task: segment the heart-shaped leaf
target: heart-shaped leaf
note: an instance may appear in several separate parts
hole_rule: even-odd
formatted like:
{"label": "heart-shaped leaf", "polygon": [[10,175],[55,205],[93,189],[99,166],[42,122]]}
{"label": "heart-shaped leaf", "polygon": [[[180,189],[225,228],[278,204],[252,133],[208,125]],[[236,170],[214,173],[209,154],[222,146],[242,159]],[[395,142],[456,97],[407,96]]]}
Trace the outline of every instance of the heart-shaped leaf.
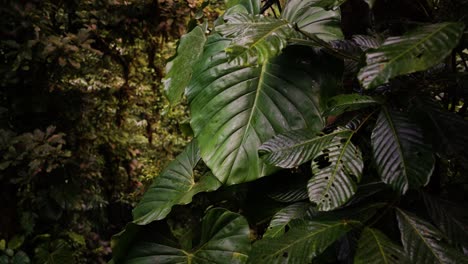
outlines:
{"label": "heart-shaped leaf", "polygon": [[202,158],[220,181],[229,185],[255,180],[274,171],[274,168],[267,166],[259,159],[257,151],[259,146],[274,135],[290,130],[305,128],[320,130],[325,123],[321,116],[320,100],[327,98],[326,94],[336,90],[341,68],[336,60],[312,52],[308,47],[292,47],[285,50],[282,55],[264,64],[260,67],[230,64],[224,50],[230,44],[230,40],[214,36],[207,43],[204,53],[194,72],[194,76],[188,90],[188,94],[192,116],[191,124],[200,147]]}

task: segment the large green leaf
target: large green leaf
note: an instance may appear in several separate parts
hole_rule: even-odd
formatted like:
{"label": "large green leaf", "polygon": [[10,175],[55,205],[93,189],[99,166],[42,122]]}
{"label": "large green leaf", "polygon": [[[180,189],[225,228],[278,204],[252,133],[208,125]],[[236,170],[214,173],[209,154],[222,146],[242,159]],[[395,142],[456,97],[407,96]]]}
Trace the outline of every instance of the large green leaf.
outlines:
{"label": "large green leaf", "polygon": [[387,38],[383,44],[378,48],[367,52],[366,56],[367,66],[361,69],[359,73],[358,78],[365,89],[374,88],[385,83],[390,79],[397,76],[428,69],[443,60],[457,45],[463,33],[464,25],[461,23],[440,23],[420,27],[402,36]]}
{"label": "large green leaf", "polygon": [[247,64],[253,58],[257,58],[256,63],[261,64],[274,57],[280,53],[288,44],[287,40],[293,36],[300,37],[299,33],[295,31],[287,21],[275,18],[262,16],[258,16],[242,13],[236,13],[223,18],[228,21],[215,29],[225,37],[232,38],[232,44],[226,50],[233,63],[240,64]]}
{"label": "large green leaf", "polygon": [[284,208],[279,211],[273,216],[267,229],[263,237],[264,238],[273,237],[277,237],[284,234],[285,228],[291,221],[295,219],[299,219],[306,215],[307,211],[312,204],[304,202],[298,202],[300,203],[295,203],[288,206]]}
{"label": "large green leaf", "polygon": [[318,5],[324,0],[289,0],[282,14],[282,18],[291,23],[296,25],[302,31],[312,34],[325,41],[330,41],[344,38],[341,29],[341,15],[339,10],[330,10],[328,11]]}
{"label": "large green leaf", "polygon": [[341,221],[317,222],[296,220],[292,222],[290,230],[281,236],[273,238],[266,238],[259,241],[254,244],[247,263],[257,264],[262,263],[275,264],[298,263],[296,264],[308,263],[326,249],[330,245],[350,230],[354,224],[360,223],[356,221]]}
{"label": "large green leaf", "polygon": [[171,162],[165,170],[155,179],[153,183],[147,191],[140,202],[133,211],[134,223],[141,225],[147,224],[153,221],[164,219],[171,210],[174,205],[183,204],[187,204],[191,202],[194,195],[200,192],[214,191],[220,187],[221,183],[210,172],[197,179],[193,169],[200,160],[200,156],[196,141],[192,141],[186,148],[175,160]]}
{"label": "large green leaf", "polygon": [[370,96],[366,96],[357,94],[342,94],[331,98],[327,103],[328,108],[324,111],[323,115],[326,116],[335,115],[339,115],[343,113],[348,111],[352,111],[378,104],[379,102]]}
{"label": "large green leaf", "polygon": [[463,208],[460,206],[456,206],[450,202],[433,197],[425,193],[423,196],[426,207],[431,218],[436,225],[450,240],[451,244],[454,244],[458,246],[468,246],[468,215],[465,208]]}
{"label": "large green leaf", "polygon": [[404,249],[409,258],[412,263],[444,263],[448,264],[461,263],[468,263],[468,258],[456,250],[450,247],[444,240],[444,236],[434,227],[429,223],[415,216],[400,209],[397,209],[397,214],[398,222]]}
{"label": "large green leaf", "polygon": [[434,165],[434,159],[430,145],[426,144],[423,137],[422,130],[413,122],[408,117],[406,113],[390,110],[385,107],[383,107],[371,136],[374,159],[382,181],[390,185],[399,192],[404,193],[410,188],[417,188],[421,186],[425,186],[429,181],[433,171]]}
{"label": "large green leaf", "polygon": [[194,76],[188,90],[188,96],[192,115],[191,124],[201,150],[201,156],[219,180],[230,185],[254,180],[271,173],[275,169],[265,165],[258,157],[257,148],[264,142],[276,134],[295,129],[308,128],[319,130],[323,127],[324,121],[320,115],[320,100],[326,100],[328,94],[336,90],[341,68],[336,61],[315,53],[304,47],[291,47],[285,50],[282,55],[264,64],[260,67],[230,64],[224,50],[229,44],[230,40],[214,35],[208,40],[205,50],[194,71]]}
{"label": "large green leaf", "polygon": [[312,171],[314,175],[309,181],[308,186],[308,191],[310,200],[316,203],[318,210],[325,211],[332,210],[344,204],[353,196],[357,188],[356,182],[359,182],[362,175],[363,163],[361,153],[358,148],[352,144],[351,139],[354,133],[350,130],[343,130],[347,132],[336,135],[331,142],[324,147],[314,158],[312,164]]}
{"label": "large green leaf", "polygon": [[204,31],[199,25],[190,32],[181,37],[180,42],[177,48],[177,53],[175,58],[166,65],[166,75],[163,82],[167,98],[173,104],[179,101],[186,88],[190,81],[192,73],[192,66],[196,61],[203,51],[203,47],[206,40]]}
{"label": "large green leaf", "polygon": [[301,164],[310,160],[314,157],[324,148],[328,145],[335,136],[342,134],[349,134],[349,131],[343,130],[338,130],[328,134],[324,134],[314,131],[305,129],[303,130],[297,130],[285,132],[274,137],[263,144],[259,149],[259,153],[263,160],[268,164],[270,164],[284,168],[292,168],[301,165]]}
{"label": "large green leaf", "polygon": [[220,264],[231,263],[245,263],[250,249],[250,242],[249,238],[250,230],[247,222],[244,217],[238,214],[230,212],[224,209],[216,208],[208,211],[201,223],[201,237],[199,242],[194,248],[182,248],[175,239],[168,236],[163,236],[159,233],[153,234],[151,230],[146,231],[146,237],[139,239],[134,243],[128,251],[123,260],[115,263],[138,264],[151,264],[155,263],[166,264],[174,264],[178,263],[197,264],[216,263]]}
{"label": "large green leaf", "polygon": [[354,260],[354,264],[398,264],[409,263],[402,248],[398,245],[393,242],[384,234],[380,231],[376,229],[370,228],[365,228],[362,233],[358,243],[358,247],[355,256]]}

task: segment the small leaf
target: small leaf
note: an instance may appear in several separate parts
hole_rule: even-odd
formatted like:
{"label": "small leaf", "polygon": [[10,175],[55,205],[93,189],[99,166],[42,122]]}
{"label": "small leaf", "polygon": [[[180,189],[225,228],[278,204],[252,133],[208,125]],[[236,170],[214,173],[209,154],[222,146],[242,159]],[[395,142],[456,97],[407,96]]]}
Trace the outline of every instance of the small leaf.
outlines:
{"label": "small leaf", "polygon": [[263,237],[264,238],[273,237],[277,237],[284,234],[285,228],[293,219],[299,219],[306,215],[308,208],[312,205],[309,203],[300,202],[298,203],[292,204],[282,209],[275,214],[272,219]]}
{"label": "small leaf", "polygon": [[300,165],[310,160],[314,157],[337,135],[349,133],[349,131],[342,130],[333,132],[329,134],[319,134],[319,132],[306,129],[302,130],[297,130],[289,131],[285,133],[277,135],[263,144],[259,149],[259,153],[263,160],[268,164],[270,164],[284,168],[292,168]]}
{"label": "small leaf", "polygon": [[374,88],[389,81],[389,79],[397,76],[425,70],[437,64],[450,54],[451,50],[456,47],[463,33],[464,25],[460,23],[440,23],[420,27],[402,36],[387,38],[383,44],[378,48],[367,53],[366,58],[367,66],[361,69],[358,75],[358,78],[364,88],[369,89]]}
{"label": "small leaf", "polygon": [[434,227],[429,223],[415,216],[400,209],[397,209],[397,214],[398,222],[404,249],[409,258],[412,263],[440,263],[445,264],[464,263],[468,263],[468,259],[463,254],[452,248],[444,241],[444,236]]}
{"label": "small leaf", "polygon": [[153,221],[164,219],[171,210],[173,205],[182,204],[187,204],[191,202],[193,196],[200,192],[204,192],[213,191],[220,187],[221,183],[210,173],[205,174],[198,180],[195,179],[195,175],[193,169],[200,160],[200,156],[196,141],[192,141],[186,148],[175,160],[171,162],[167,168],[158,176],[145,194],[140,202],[133,211],[134,223],[141,225],[147,224]]}
{"label": "small leaf", "polygon": [[385,107],[383,107],[371,136],[374,159],[382,181],[390,185],[401,193],[405,193],[410,188],[418,188],[426,185],[429,181],[434,168],[434,159],[430,145],[426,144],[420,128],[413,122],[409,118],[405,113],[390,110]]}
{"label": "small leaf", "polygon": [[192,75],[192,66],[197,60],[202,53],[204,44],[206,40],[205,35],[201,27],[197,26],[190,32],[181,37],[180,42],[177,48],[177,53],[173,60],[166,65],[166,75],[163,81],[166,95],[172,105],[176,103],[181,99],[185,89],[189,83]]}
{"label": "small leaf", "polygon": [[297,220],[292,223],[290,230],[281,236],[273,238],[266,238],[259,241],[254,244],[247,263],[257,264],[262,263],[274,264],[299,263],[310,263],[310,261],[324,251],[329,246],[338,239],[351,230],[354,224],[360,224],[356,221],[334,221],[324,222],[303,221]]}
{"label": "small leaf", "polygon": [[343,94],[331,98],[327,104],[328,108],[323,112],[323,116],[339,115],[345,112],[357,110],[363,108],[374,105],[378,104],[380,103],[370,96],[366,96],[355,94]]}
{"label": "small leaf", "polygon": [[361,235],[361,238],[359,239],[358,246],[354,260],[354,264],[396,264],[409,263],[402,248],[394,243],[385,235],[380,231],[376,229],[370,228],[365,228]]}

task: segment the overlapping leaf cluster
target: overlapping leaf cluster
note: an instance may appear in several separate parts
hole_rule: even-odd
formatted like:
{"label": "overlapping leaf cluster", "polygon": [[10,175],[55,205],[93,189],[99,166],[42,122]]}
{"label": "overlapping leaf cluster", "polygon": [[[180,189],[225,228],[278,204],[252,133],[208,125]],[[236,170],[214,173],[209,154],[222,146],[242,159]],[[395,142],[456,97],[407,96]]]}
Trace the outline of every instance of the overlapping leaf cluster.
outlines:
{"label": "overlapping leaf cluster", "polygon": [[[163,219],[175,204],[186,204],[197,192],[218,190],[213,195],[236,195],[246,190],[247,195],[230,199],[244,200],[245,205],[228,206],[249,218],[253,243],[252,249],[244,244],[248,232],[235,232],[247,227],[246,220],[202,229],[200,247],[181,249],[188,240],[183,237],[169,247],[161,235],[160,242],[143,243],[122,247],[130,253],[125,257],[115,259],[124,263],[146,263],[143,259],[166,263],[176,263],[167,256],[181,256],[177,263],[198,262],[208,240],[216,239],[218,233],[224,236],[219,249],[209,251],[202,257],[206,263],[351,263],[466,263],[466,218],[456,206],[443,207],[450,195],[445,187],[454,179],[466,183],[466,173],[460,170],[465,159],[461,149],[463,133],[454,129],[448,136],[440,126],[466,128],[464,96],[460,100],[448,99],[446,91],[428,74],[449,56],[455,67],[448,67],[457,78],[462,78],[468,67],[460,69],[464,60],[463,41],[464,23],[455,22],[427,23],[408,30],[401,36],[390,36],[391,29],[370,36],[358,35],[344,39],[340,22],[340,7],[348,5],[347,1],[290,0],[280,15],[258,14],[259,1],[236,1],[213,29],[202,50],[196,49],[198,59],[186,61],[182,77],[192,76],[185,88],[191,111],[191,124],[195,139],[183,154],[156,181],[135,211],[135,220],[120,236],[120,245],[130,241],[135,226]],[[211,172],[198,178],[192,175],[195,164],[203,161]],[[180,86],[174,87],[169,83],[166,87],[170,98],[181,98]],[[210,223],[212,215],[225,209],[210,209],[201,224]],[[168,74],[175,79],[179,70],[172,65]],[[370,8],[378,8],[378,1],[366,1]],[[200,29],[188,34],[198,34],[202,38]],[[442,138],[447,146],[436,144]],[[243,217],[233,213],[223,212],[228,215]],[[429,88],[420,84],[430,82]],[[265,231],[265,220],[270,223]],[[375,226],[388,226],[379,230]],[[445,69],[438,74],[448,74]]]}

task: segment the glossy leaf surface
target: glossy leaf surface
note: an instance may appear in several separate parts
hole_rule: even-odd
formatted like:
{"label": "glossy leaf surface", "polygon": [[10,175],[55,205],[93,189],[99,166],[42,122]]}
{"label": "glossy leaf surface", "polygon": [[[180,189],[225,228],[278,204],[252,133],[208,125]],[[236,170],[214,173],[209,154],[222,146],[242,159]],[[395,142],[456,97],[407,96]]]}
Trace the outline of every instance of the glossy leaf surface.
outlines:
{"label": "glossy leaf surface", "polygon": [[192,75],[192,66],[197,60],[202,53],[204,44],[206,40],[205,34],[200,26],[196,26],[192,31],[181,37],[180,42],[177,48],[177,53],[175,58],[166,65],[166,75],[164,79],[164,87],[167,97],[172,104],[177,103],[181,98],[185,89],[189,83]]}
{"label": "glossy leaf surface", "polygon": [[153,183],[147,191],[140,202],[133,211],[134,223],[141,225],[147,224],[153,221],[160,220],[166,217],[169,213],[174,205],[187,204],[191,202],[194,195],[200,192],[214,191],[220,187],[221,183],[210,173],[205,174],[196,180],[193,169],[200,160],[200,156],[196,141],[192,141],[186,148],[175,160],[171,162],[165,170],[155,179]]}
{"label": "glossy leaf surface", "polygon": [[[307,186],[310,200],[317,204],[317,209],[323,211],[332,210],[344,204],[353,196],[357,189],[357,183],[361,179],[363,167],[363,162],[361,153],[357,147],[350,141],[354,131],[348,130],[343,130],[346,131],[335,136],[331,142],[323,147],[321,151],[315,156],[312,162],[312,171],[314,175],[309,181]],[[338,131],[342,130],[339,128]]]}
{"label": "glossy leaf surface", "polygon": [[322,7],[318,6],[319,0],[289,0],[282,14],[282,18],[294,25],[296,25],[301,30],[314,35],[325,41],[330,41],[344,38],[341,29],[341,15],[339,10],[326,10]]}
{"label": "glossy leaf surface", "polygon": [[337,61],[313,53],[308,48],[292,47],[286,50],[283,54],[259,67],[255,66],[237,65],[229,63],[224,50],[229,44],[229,40],[214,36],[207,44],[200,63],[196,67],[193,80],[189,88],[188,93],[192,115],[191,124],[200,147],[202,158],[220,181],[229,185],[255,180],[272,172],[273,168],[265,165],[258,157],[257,150],[261,144],[276,134],[291,130],[305,128],[320,130],[325,123],[320,115],[320,100],[326,100],[324,94],[332,92],[336,89],[340,69],[335,67]]}
{"label": "glossy leaf surface", "polygon": [[397,212],[398,223],[401,234],[402,243],[406,253],[412,263],[444,263],[448,264],[457,263],[468,263],[466,256],[449,246],[444,240],[444,236],[434,227],[429,223],[413,215],[402,210],[398,209]]}
{"label": "glossy leaf surface", "polygon": [[310,160],[314,157],[333,140],[334,137],[341,134],[348,134],[349,131],[342,130],[333,132],[329,134],[322,134],[316,131],[304,130],[293,130],[276,136],[266,142],[259,148],[259,152],[262,158],[266,163],[285,168],[292,168],[300,165]]}
{"label": "glossy leaf surface", "polygon": [[391,110],[383,107],[371,136],[374,159],[376,163],[378,171],[383,182],[389,184],[395,189],[404,194],[410,188],[417,188],[426,185],[429,181],[433,171],[434,165],[434,159],[430,145],[426,144],[421,129],[404,113]]}
{"label": "glossy leaf surface", "polygon": [[451,50],[456,47],[463,33],[464,25],[460,23],[440,23],[420,27],[402,36],[387,38],[383,44],[377,49],[369,51],[366,55],[367,66],[361,69],[359,73],[358,78],[364,88],[369,89],[374,88],[389,81],[393,77],[419,71],[425,70],[437,64],[450,54]]}

